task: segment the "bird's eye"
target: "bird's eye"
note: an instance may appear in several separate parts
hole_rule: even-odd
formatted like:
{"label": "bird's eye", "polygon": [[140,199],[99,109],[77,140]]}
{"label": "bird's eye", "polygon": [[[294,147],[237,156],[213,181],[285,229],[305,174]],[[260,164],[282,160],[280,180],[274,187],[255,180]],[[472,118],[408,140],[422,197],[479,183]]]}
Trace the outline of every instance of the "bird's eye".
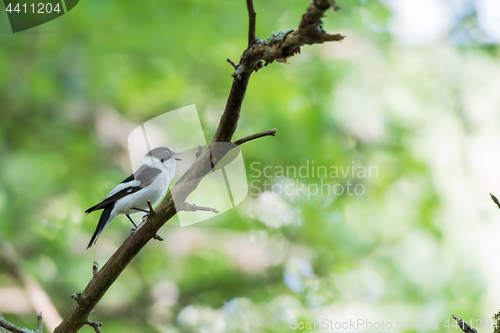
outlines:
{"label": "bird's eye", "polygon": [[161,159],[161,163],[165,162],[164,161],[164,159]]}

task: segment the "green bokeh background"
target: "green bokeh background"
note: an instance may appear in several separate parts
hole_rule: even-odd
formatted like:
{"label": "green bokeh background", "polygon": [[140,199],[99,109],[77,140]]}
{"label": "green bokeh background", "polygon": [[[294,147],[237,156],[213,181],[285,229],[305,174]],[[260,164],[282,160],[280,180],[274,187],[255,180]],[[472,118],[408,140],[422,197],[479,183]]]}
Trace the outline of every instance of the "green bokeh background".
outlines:
{"label": "green bokeh background", "polygon": [[[252,76],[243,107],[236,138],[277,127],[279,135],[246,143],[242,148],[249,181],[257,179],[256,188],[237,208],[198,224],[182,228],[174,218],[160,232],[166,241],[149,243],[137,256],[96,307],[91,319],[103,322],[104,332],[290,332],[290,320],[309,321],[362,319],[388,322],[439,321],[439,333],[452,313],[467,319],[489,319],[500,307],[498,244],[500,214],[487,193],[500,193],[499,153],[500,139],[500,64],[498,43],[481,28],[472,1],[460,13],[448,8],[453,18],[445,32],[426,42],[401,37],[394,3],[369,0],[338,2],[343,9],[324,18],[326,31],[347,35],[343,42],[302,47],[302,53],[284,64],[274,63]],[[41,285],[64,318],[74,301],[68,296],[86,287],[94,260],[103,265],[131,230],[127,218],[119,217],[90,251],[85,249],[98,220],[98,214],[84,215],[85,209],[96,203],[131,172],[126,141],[130,130],[157,115],[196,103],[207,142],[213,137],[230,88],[232,68],[225,58],[238,59],[247,44],[247,15],[244,1],[196,0],[174,2],[104,1],[86,0],[60,18],[29,30],[12,35],[6,14],[0,14],[0,242],[19,256],[18,265]],[[322,179],[329,184],[362,184],[364,195],[288,195],[263,191],[263,181],[283,186],[297,179],[257,176],[249,165],[299,167],[311,162],[329,167],[376,166],[378,173],[371,177],[343,177]],[[269,2],[256,0],[258,37],[267,38],[271,32],[296,28],[309,1],[299,0]],[[27,300],[7,297],[8,292],[22,287],[0,258],[0,310],[8,321],[34,329],[35,312],[7,311],[7,305]],[[299,185],[321,184],[321,178],[298,178]],[[425,329],[392,330],[419,333]],[[80,331],[93,332],[89,326]]]}

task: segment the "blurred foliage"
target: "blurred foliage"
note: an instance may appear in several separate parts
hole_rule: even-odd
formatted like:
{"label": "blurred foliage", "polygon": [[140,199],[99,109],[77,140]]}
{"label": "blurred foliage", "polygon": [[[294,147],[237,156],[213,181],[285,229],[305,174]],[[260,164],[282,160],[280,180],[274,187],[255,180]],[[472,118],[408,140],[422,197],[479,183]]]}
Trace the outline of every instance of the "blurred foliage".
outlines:
{"label": "blurred foliage", "polygon": [[[289,332],[291,321],[358,320],[405,322],[439,320],[440,329],[452,313],[467,319],[489,319],[500,306],[495,234],[500,232],[495,207],[489,202],[488,191],[500,191],[498,155],[500,115],[500,65],[498,44],[481,31],[472,2],[447,2],[453,19],[444,34],[417,46],[401,39],[395,27],[397,7],[392,1],[338,1],[343,10],[324,18],[326,31],[348,35],[344,42],[306,47],[286,64],[275,63],[253,75],[243,107],[236,138],[277,127],[277,137],[256,140],[242,146],[249,181],[257,181],[242,205],[205,222],[182,228],[174,218],[161,231],[164,243],[152,242],[142,250],[97,306],[91,318],[104,323],[104,332]],[[71,12],[45,25],[11,35],[6,15],[0,14],[0,241],[10,244],[22,260],[18,263],[38,280],[64,318],[73,301],[68,297],[88,284],[94,259],[102,265],[129,234],[128,221],[120,216],[91,250],[85,249],[98,221],[98,214],[84,215],[84,210],[100,200],[131,171],[127,155],[127,136],[132,128],[156,116],[187,105],[196,104],[207,141],[211,139],[219,121],[232,80],[227,57],[237,60],[247,44],[247,16],[244,1],[193,0],[176,2],[82,1]],[[267,38],[272,32],[296,28],[308,1],[269,2],[256,0],[258,37]],[[250,166],[298,167],[313,163],[317,166],[358,167],[376,166],[377,173],[371,177],[305,178],[259,176]],[[280,185],[362,184],[363,195],[319,195],[264,192],[264,181]],[[35,315],[3,312],[5,317],[20,326],[33,327]],[[20,285],[0,263],[0,293]]]}

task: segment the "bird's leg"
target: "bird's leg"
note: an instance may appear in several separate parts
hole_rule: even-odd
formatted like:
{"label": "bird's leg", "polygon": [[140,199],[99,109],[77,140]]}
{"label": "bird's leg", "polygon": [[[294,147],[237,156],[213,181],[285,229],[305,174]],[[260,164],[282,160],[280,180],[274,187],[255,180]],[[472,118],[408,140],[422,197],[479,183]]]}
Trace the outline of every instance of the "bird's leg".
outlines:
{"label": "bird's leg", "polygon": [[137,228],[137,226],[130,216],[131,215],[126,214],[127,218],[131,221],[135,228],[131,229],[131,233],[135,231]]}
{"label": "bird's leg", "polygon": [[[132,209],[140,211],[147,213],[147,214],[143,216],[142,220],[144,223],[144,221],[147,217],[151,215],[152,216],[154,215],[154,211],[150,201],[148,199],[147,203],[150,210],[145,210],[134,207]],[[153,238],[159,240],[159,241],[163,241],[163,238],[156,234]],[[132,222],[137,229],[137,227],[128,214],[127,216]],[[136,229],[132,229],[131,232],[135,230]]]}
{"label": "bird's leg", "polygon": [[145,210],[133,207],[132,209],[140,211],[147,213],[147,214],[142,217],[142,221],[144,221],[147,217],[149,213],[149,211],[147,210]]}

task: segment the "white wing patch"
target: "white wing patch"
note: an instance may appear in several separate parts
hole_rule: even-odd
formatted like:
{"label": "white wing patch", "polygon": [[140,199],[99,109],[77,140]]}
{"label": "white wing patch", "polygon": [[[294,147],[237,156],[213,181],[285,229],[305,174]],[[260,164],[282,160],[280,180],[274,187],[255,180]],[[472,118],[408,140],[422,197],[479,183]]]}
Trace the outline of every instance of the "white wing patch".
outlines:
{"label": "white wing patch", "polygon": [[[121,183],[114,188],[103,200],[107,199],[108,198],[118,192],[129,187],[135,187],[140,185],[140,181],[138,181],[134,179],[134,180],[125,183]],[[130,189],[128,192],[129,192],[132,190]]]}

